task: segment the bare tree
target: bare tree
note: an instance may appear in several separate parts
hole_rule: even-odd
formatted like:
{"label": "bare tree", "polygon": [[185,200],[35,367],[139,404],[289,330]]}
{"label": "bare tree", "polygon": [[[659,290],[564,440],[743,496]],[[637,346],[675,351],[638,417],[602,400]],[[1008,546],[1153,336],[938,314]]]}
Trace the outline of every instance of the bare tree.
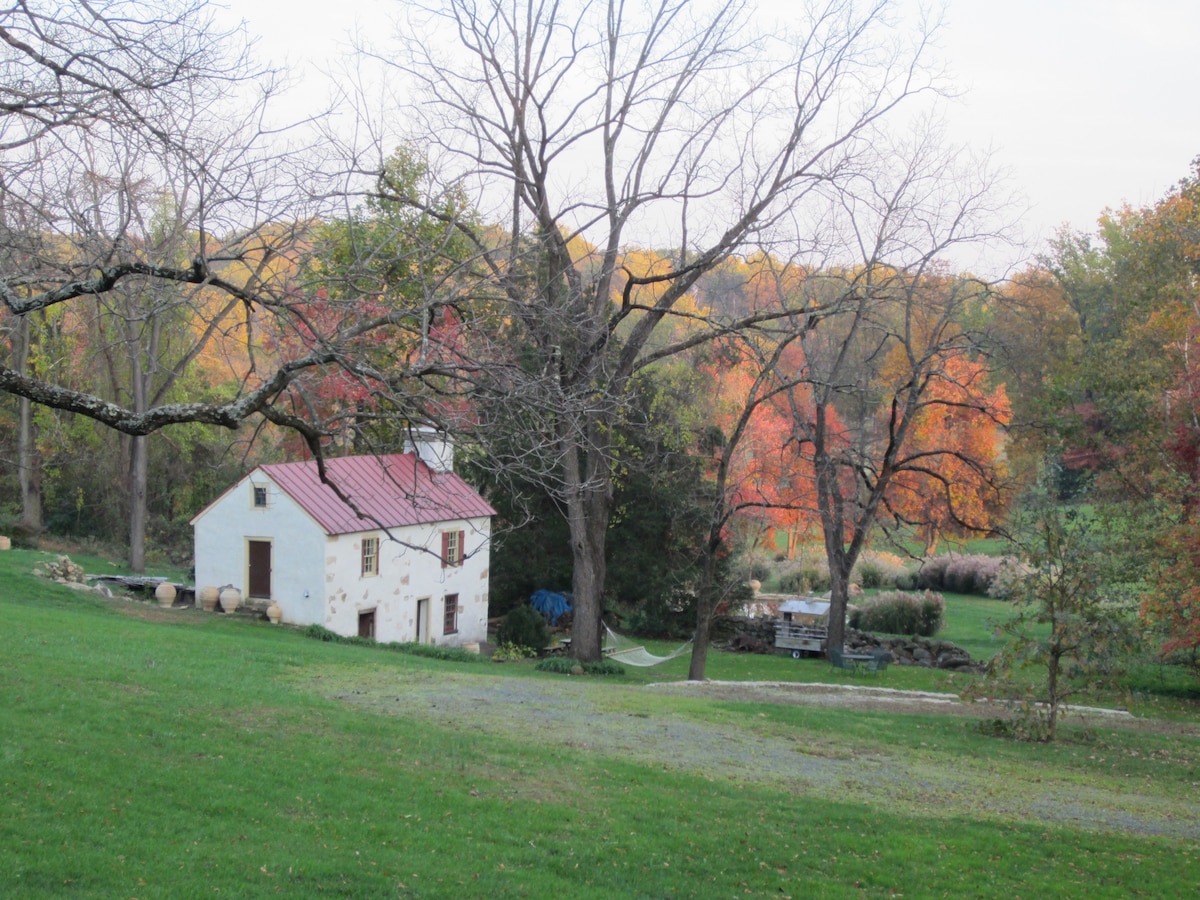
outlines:
{"label": "bare tree", "polygon": [[981,341],[970,329],[968,311],[992,298],[992,284],[976,276],[952,274],[945,259],[955,253],[1005,238],[997,223],[1006,207],[986,163],[939,143],[936,129],[889,148],[892,164],[851,180],[839,201],[853,213],[839,220],[863,262],[853,267],[830,267],[804,282],[804,291],[818,298],[828,313],[800,337],[803,371],[784,370],[782,377],[806,384],[803,395],[792,393],[793,438],[813,464],[817,503],[831,579],[830,647],[842,647],[851,570],[877,523],[907,521],[894,504],[899,478],[921,475],[933,490],[941,484],[950,515],[964,529],[978,529],[980,524],[961,516],[940,461],[953,457],[979,476],[980,490],[999,493],[998,472],[960,445],[918,443],[913,432],[923,416],[966,408],[999,424],[1005,416],[980,380],[964,379],[956,362],[981,356]]}
{"label": "bare tree", "polygon": [[[410,370],[438,372],[438,364],[421,359],[393,362],[387,374],[362,350],[363,336],[384,330],[419,333],[424,314],[409,307],[364,310],[361,294],[345,298],[330,289],[328,274],[304,265],[322,221],[338,214],[339,182],[323,181],[307,150],[263,124],[279,82],[277,73],[256,63],[245,30],[221,28],[205,0],[99,0],[93,3],[57,4],[29,0],[0,11],[0,143],[5,159],[0,200],[0,326],[21,339],[27,322],[44,311],[70,310],[71,328],[91,329],[75,372],[90,366],[88,379],[31,369],[19,339],[10,360],[0,357],[0,391],[64,412],[86,416],[123,434],[134,497],[131,534],[136,564],[144,525],[138,486],[145,483],[145,436],[174,423],[195,422],[235,428],[255,414],[299,431],[318,457],[332,428],[308,400],[309,385],[333,370],[366,380],[384,378],[393,395]],[[223,384],[201,396],[181,396],[177,388],[190,365],[219,346],[228,365]]]}
{"label": "bare tree", "polygon": [[[687,346],[746,326],[748,321],[716,321],[681,303],[703,273],[768,233],[807,202],[837,195],[846,178],[875,163],[869,151],[882,121],[916,95],[935,89],[936,80],[920,67],[926,32],[897,39],[886,1],[860,7],[845,0],[817,3],[796,14],[796,28],[778,27],[751,5],[735,2],[707,4],[670,0],[641,8],[619,2],[511,4],[497,0],[448,0],[431,8],[410,7],[404,30],[413,36],[398,66],[420,95],[407,111],[447,177],[478,188],[476,207],[504,222],[504,232],[458,221],[477,249],[472,295],[489,297],[496,317],[485,332],[495,340],[471,346],[477,435],[495,466],[518,471],[558,500],[569,527],[574,566],[573,653],[584,660],[598,658],[613,475],[613,429],[634,372]],[[622,270],[623,251],[635,239],[652,246],[673,245],[672,265],[651,272]],[[686,317],[688,334],[664,342],[662,325]]]}

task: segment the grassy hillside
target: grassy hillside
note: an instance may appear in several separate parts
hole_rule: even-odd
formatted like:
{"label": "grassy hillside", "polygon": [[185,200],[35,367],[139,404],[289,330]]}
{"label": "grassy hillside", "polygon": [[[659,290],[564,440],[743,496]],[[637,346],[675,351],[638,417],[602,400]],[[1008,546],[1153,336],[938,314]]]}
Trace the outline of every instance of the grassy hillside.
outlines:
{"label": "grassy hillside", "polygon": [[[1192,724],[1140,729],[1071,726],[1061,746],[1032,746],[986,738],[965,718],[899,709],[843,709],[737,698],[719,699],[642,686],[684,669],[642,670],[621,681],[542,676],[526,665],[451,664],[308,640],[295,631],[194,612],[90,598],[30,577],[34,553],[0,552],[0,614],[6,626],[0,662],[0,874],[5,896],[580,897],[1022,896],[1065,897],[1189,896],[1200,877],[1200,810],[1193,801],[1200,741]],[[712,675],[766,674],[785,679],[837,678],[822,664],[715,655]]]}

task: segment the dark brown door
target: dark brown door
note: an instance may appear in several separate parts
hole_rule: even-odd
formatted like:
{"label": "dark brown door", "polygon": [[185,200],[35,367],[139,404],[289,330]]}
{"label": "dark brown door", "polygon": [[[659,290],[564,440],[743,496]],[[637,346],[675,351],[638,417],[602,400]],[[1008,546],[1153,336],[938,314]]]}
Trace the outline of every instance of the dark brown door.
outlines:
{"label": "dark brown door", "polygon": [[375,635],[375,610],[359,613],[358,622],[358,636],[361,638],[374,639]]}
{"label": "dark brown door", "polygon": [[248,576],[248,596],[255,598],[271,598],[271,542],[250,540],[248,544],[249,567]]}

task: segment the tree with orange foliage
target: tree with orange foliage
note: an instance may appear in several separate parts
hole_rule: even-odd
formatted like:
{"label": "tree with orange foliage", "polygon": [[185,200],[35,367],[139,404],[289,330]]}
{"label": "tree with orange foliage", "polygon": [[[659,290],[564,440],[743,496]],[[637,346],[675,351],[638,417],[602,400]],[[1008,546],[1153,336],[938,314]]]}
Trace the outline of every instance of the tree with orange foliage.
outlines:
{"label": "tree with orange foliage", "polygon": [[[476,246],[476,295],[494,296],[506,311],[491,328],[481,324],[477,336],[501,335],[490,360],[480,340],[473,394],[488,417],[476,436],[485,444],[505,426],[507,445],[491,458],[557,498],[570,531],[575,607],[570,653],[581,660],[599,660],[618,421],[637,373],[656,362],[777,315],[696,316],[685,302],[704,273],[776,236],[785,223],[806,223],[795,244],[816,259],[827,253],[859,255],[858,200],[898,217],[915,210],[908,196],[882,197],[877,188],[890,180],[920,192],[922,225],[901,241],[923,240],[943,222],[970,229],[990,210],[987,184],[955,196],[937,181],[956,169],[931,151],[940,136],[921,128],[909,151],[890,144],[883,127],[931,75],[919,63],[925,39],[901,48],[883,3],[862,9],[840,1],[801,9],[786,34],[757,7],[727,1],[703,8],[671,3],[651,8],[615,2],[534,9],[495,1],[445,0],[427,17],[432,35],[441,29],[454,53],[437,40],[408,41],[397,64],[397,77],[412,79],[414,101],[405,111],[453,175],[484,185],[480,198],[504,213],[506,234],[496,243],[470,223],[456,223]],[[668,268],[634,276],[620,265],[637,229],[661,226],[671,246]],[[660,346],[658,340],[679,319],[692,325],[680,339]],[[572,241],[584,235],[596,248],[580,258]],[[591,87],[581,94],[570,87],[582,77]]]}
{"label": "tree with orange foliage", "polygon": [[1005,473],[1001,452],[1005,426],[1011,421],[1011,411],[1003,385],[990,389],[986,367],[960,350],[954,352],[932,371],[925,398],[914,414],[910,433],[907,465],[897,474],[885,501],[888,510],[898,523],[914,526],[924,542],[924,556],[933,555],[942,536],[962,537],[974,533],[985,533],[992,527],[996,514],[1003,511],[1000,481]]}
{"label": "tree with orange foliage", "polygon": [[805,483],[803,464],[788,441],[788,420],[781,414],[780,403],[800,382],[780,377],[780,363],[803,332],[803,327],[794,327],[779,334],[766,335],[756,331],[747,331],[714,346],[716,363],[710,373],[714,384],[714,423],[721,440],[710,442],[710,470],[713,486],[707,534],[704,544],[704,572],[697,605],[697,624],[689,670],[689,679],[702,680],[705,672],[711,620],[721,600],[716,568],[725,551],[730,522],[751,513],[760,516],[786,510],[794,514],[810,509],[810,500],[799,487]]}
{"label": "tree with orange foliage", "polygon": [[[876,525],[897,517],[889,505],[904,502],[923,484],[940,485],[943,507],[937,515],[963,524],[967,521],[954,503],[968,498],[947,483],[957,476],[952,460],[973,474],[975,488],[996,483],[994,441],[988,459],[971,459],[970,446],[989,443],[970,437],[954,420],[957,416],[968,432],[989,419],[998,424],[1009,415],[996,392],[981,390],[983,373],[968,363],[977,338],[960,326],[964,310],[989,295],[990,285],[969,277],[951,275],[927,260],[925,266],[904,270],[881,266],[820,274],[809,290],[840,293],[841,304],[798,342],[803,352],[790,359],[789,376],[808,385],[804,395],[794,394],[791,410],[792,438],[812,465],[823,539],[831,579],[830,648],[842,647],[851,571]],[[930,522],[937,520],[931,507],[921,515]]]}

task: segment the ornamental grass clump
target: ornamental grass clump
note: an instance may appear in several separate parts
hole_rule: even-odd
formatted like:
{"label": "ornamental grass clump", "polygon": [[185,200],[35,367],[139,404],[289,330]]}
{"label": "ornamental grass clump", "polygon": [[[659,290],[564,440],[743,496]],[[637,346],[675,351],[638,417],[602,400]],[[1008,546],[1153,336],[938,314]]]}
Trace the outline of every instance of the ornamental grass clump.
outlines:
{"label": "ornamental grass clump", "polygon": [[980,554],[945,554],[938,556],[925,558],[915,575],[915,588],[1001,598],[1007,597],[1014,581],[1019,579],[1027,570],[1017,561],[1007,557],[997,557]]}
{"label": "ornamental grass clump", "polygon": [[849,621],[850,627],[865,631],[929,637],[935,635],[942,625],[945,604],[942,595],[928,590],[921,593],[897,591],[881,593],[868,598],[862,602],[851,612]]}
{"label": "ornamental grass clump", "polygon": [[900,580],[904,579],[908,572],[905,562],[902,558],[895,554],[882,551],[873,551],[869,550],[864,552],[856,564],[850,582],[860,584],[865,589],[901,587]]}

